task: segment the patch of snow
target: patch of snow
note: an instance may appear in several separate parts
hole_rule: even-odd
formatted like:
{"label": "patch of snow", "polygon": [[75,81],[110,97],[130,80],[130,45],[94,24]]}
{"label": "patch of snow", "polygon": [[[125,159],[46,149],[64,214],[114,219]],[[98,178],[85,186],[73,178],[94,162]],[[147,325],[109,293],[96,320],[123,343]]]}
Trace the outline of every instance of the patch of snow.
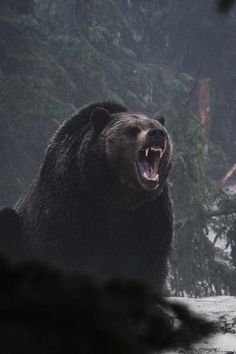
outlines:
{"label": "patch of snow", "polygon": [[218,334],[209,338],[207,341],[207,339],[196,345],[195,346],[199,353],[204,353],[204,351],[210,353],[209,349],[214,349],[215,354],[216,353],[228,353],[230,350],[230,353],[236,353],[236,337],[235,335],[226,333],[227,334]]}
{"label": "patch of snow", "polygon": [[182,303],[186,305],[194,312],[198,314],[203,316],[209,320],[217,323],[219,328],[219,332],[212,336],[201,341],[193,346],[193,347],[190,351],[178,350],[174,352],[173,351],[163,351],[162,354],[187,353],[193,353],[191,354],[200,353],[225,353],[231,354],[236,353],[236,297],[230,296],[217,296],[215,297],[210,297],[198,299],[188,298],[179,298],[175,297],[171,298],[170,297],[171,301],[178,302]]}
{"label": "patch of snow", "polygon": [[[229,247],[226,249],[227,242],[226,241],[224,238],[218,238],[214,245],[214,246],[219,248],[223,250],[224,250],[225,253],[230,254],[231,252],[231,248]],[[209,234],[207,235],[209,240],[213,243],[216,235],[215,236],[215,232],[211,229],[209,229]]]}
{"label": "patch of snow", "polygon": [[231,184],[233,185],[229,185],[224,188],[225,193],[226,193],[231,196],[232,196],[236,195],[236,184]]}

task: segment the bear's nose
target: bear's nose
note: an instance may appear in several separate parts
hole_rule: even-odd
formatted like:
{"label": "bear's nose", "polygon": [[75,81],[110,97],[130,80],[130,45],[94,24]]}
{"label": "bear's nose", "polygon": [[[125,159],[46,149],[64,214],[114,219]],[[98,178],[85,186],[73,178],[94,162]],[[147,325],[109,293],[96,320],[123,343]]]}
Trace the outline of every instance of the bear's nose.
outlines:
{"label": "bear's nose", "polygon": [[160,129],[155,128],[150,130],[149,130],[147,134],[149,137],[156,138],[160,138],[165,136],[164,131]]}

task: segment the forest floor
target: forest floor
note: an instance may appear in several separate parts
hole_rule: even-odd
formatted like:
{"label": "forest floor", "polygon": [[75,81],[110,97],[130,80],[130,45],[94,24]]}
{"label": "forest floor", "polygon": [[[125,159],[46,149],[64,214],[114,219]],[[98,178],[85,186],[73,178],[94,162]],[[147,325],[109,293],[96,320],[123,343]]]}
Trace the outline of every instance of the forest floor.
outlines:
{"label": "forest floor", "polygon": [[231,354],[236,353],[236,297],[230,296],[218,296],[214,297],[209,297],[197,299],[189,298],[172,298],[172,301],[176,301],[182,303],[186,305],[193,311],[203,316],[209,320],[216,322],[219,327],[219,332],[212,336],[198,343],[190,350],[186,351],[181,349],[174,352],[173,351],[163,351],[162,354],[187,353],[191,354],[212,353],[217,353]]}

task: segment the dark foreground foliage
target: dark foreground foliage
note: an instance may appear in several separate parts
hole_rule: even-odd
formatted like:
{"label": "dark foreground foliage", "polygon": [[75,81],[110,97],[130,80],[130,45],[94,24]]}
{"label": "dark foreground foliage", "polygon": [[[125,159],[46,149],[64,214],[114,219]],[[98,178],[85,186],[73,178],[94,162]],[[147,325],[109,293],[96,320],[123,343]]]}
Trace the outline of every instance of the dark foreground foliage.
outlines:
{"label": "dark foreground foliage", "polygon": [[[131,279],[121,276],[105,280],[91,273],[79,272],[64,270],[49,264],[34,260],[14,263],[1,255],[0,260],[0,348],[1,354],[28,353],[40,354],[55,353],[75,353],[92,354],[96,352],[120,354],[142,354],[160,350],[164,348],[187,347],[196,341],[210,334],[214,329],[213,324],[191,313],[187,308],[182,305],[172,303],[161,295],[151,284],[143,280]],[[12,232],[6,230],[3,217],[0,227],[0,239],[4,241],[11,238]],[[18,225],[13,212],[9,209],[3,212],[12,218],[12,225]],[[15,232],[15,241],[17,237]]]}
{"label": "dark foreground foliage", "polygon": [[219,11],[224,12],[228,12],[231,8],[235,2],[235,0],[219,0],[218,3],[218,5]]}

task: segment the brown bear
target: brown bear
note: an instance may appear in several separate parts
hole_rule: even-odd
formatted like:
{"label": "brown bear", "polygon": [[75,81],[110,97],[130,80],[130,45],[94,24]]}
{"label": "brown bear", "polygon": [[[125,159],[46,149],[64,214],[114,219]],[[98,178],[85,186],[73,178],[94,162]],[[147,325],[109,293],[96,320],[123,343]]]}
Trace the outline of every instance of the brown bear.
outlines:
{"label": "brown bear", "polygon": [[98,271],[106,276],[115,273],[124,273],[131,276],[146,277],[154,280],[161,286],[166,278],[168,257],[170,251],[173,231],[173,214],[167,179],[171,164],[171,143],[169,135],[165,127],[163,118],[150,118],[142,114],[128,112],[124,106],[114,102],[99,102],[88,105],[63,123],[51,140],[38,175],[28,190],[17,203],[15,208],[21,220],[25,241],[33,254],[69,266]]}

